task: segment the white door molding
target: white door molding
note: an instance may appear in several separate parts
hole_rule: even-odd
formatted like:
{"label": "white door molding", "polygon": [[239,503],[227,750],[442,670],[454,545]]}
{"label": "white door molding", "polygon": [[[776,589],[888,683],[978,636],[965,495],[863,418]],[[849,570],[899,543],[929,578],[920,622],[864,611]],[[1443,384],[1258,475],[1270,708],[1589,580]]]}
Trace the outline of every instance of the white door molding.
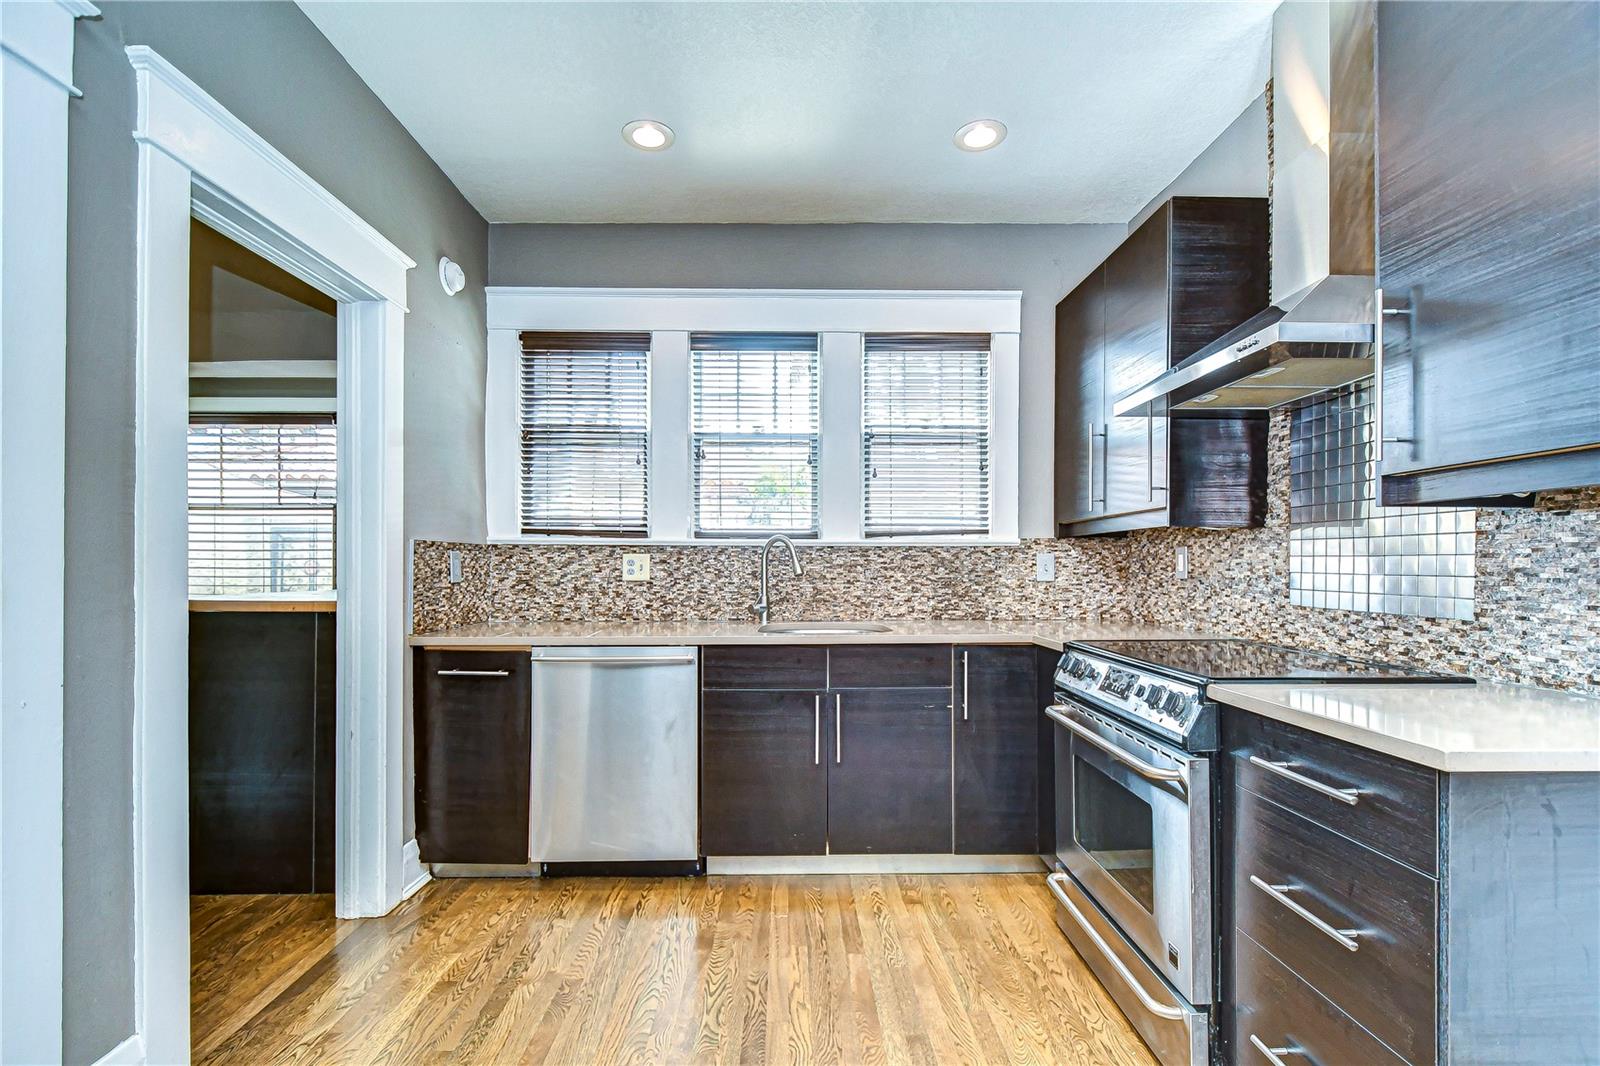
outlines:
{"label": "white door molding", "polygon": [[147,46],[126,49],[136,77],[138,154],[135,523],[135,706],[134,710],[135,1020],[149,1062],[186,1062],[189,1052],[186,477],[189,228],[193,215],[339,299],[337,577],[339,588],[337,694],[336,912],[342,917],[380,915],[398,903],[404,890],[401,747],[405,558],[402,536],[402,363],[406,278],[413,261]]}
{"label": "white door molding", "polygon": [[4,5],[0,13],[0,86],[4,214],[0,224],[0,1063],[58,1062],[62,1059],[63,919],[63,847],[64,491],[68,99],[81,94],[71,83],[75,18],[99,14],[91,4],[62,2]]}

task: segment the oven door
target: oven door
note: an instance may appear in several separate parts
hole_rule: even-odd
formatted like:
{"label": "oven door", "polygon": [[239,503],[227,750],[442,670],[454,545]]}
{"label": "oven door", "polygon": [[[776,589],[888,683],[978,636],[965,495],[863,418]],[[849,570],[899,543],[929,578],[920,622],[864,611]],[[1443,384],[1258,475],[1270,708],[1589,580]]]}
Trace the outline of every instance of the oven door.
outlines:
{"label": "oven door", "polygon": [[1063,698],[1046,711],[1056,724],[1057,798],[1057,854],[1063,865],[1153,966],[1192,1005],[1212,1003],[1212,905],[1210,767],[1208,758],[1190,755],[1140,736],[1073,700]]}

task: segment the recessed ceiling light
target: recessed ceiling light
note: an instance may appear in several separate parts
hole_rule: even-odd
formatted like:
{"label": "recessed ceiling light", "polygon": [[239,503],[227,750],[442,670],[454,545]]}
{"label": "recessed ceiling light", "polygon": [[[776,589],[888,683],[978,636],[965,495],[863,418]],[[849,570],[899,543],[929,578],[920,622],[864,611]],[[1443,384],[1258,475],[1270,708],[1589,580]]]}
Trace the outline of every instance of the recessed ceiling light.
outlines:
{"label": "recessed ceiling light", "polygon": [[622,131],[625,141],[633,147],[646,151],[659,151],[670,147],[674,140],[674,134],[671,128],[662,123],[650,120],[636,120],[626,124]]}
{"label": "recessed ceiling light", "polygon": [[998,120],[984,119],[971,122],[961,127],[955,134],[955,144],[964,151],[975,152],[984,151],[994,147],[1003,141],[1007,132],[1006,126]]}

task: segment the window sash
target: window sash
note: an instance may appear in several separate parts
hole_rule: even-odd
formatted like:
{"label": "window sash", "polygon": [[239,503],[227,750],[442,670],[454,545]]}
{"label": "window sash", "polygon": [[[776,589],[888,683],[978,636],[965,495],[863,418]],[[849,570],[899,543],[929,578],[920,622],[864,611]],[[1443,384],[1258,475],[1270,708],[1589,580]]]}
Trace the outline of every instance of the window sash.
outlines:
{"label": "window sash", "polygon": [[700,335],[692,338],[691,400],[692,516],[694,536],[702,538],[764,536],[776,533],[812,538],[820,533],[819,450],[819,353],[815,335],[787,335],[781,340],[767,334],[762,343],[784,347],[757,347],[718,337],[725,347],[713,348]]}
{"label": "window sash", "polygon": [[992,531],[991,438],[992,403],[991,388],[992,370],[987,336],[918,335],[915,342],[869,336],[864,346],[862,381],[862,530],[865,537],[987,535]]}
{"label": "window sash", "polygon": [[335,545],[337,452],[336,429],[331,422],[203,420],[191,423],[188,433],[188,569],[190,595],[248,595],[324,592],[334,590],[336,567]]}
{"label": "window sash", "polygon": [[620,345],[574,345],[564,350],[525,349],[522,355],[519,406],[520,438],[519,527],[522,533],[634,537],[648,537],[649,425],[649,352],[641,350],[600,350]]}

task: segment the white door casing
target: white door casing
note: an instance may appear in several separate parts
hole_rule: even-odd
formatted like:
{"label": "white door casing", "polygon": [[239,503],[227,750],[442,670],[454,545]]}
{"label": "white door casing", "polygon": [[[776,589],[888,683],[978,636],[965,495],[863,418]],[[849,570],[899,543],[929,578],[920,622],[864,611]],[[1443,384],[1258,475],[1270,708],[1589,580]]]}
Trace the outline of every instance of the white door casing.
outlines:
{"label": "white door casing", "polygon": [[135,887],[135,1020],[145,1059],[162,1063],[187,1061],[189,1052],[186,477],[189,225],[196,217],[338,299],[337,693],[335,911],[342,917],[382,915],[399,902],[406,887],[402,817],[402,723],[405,557],[402,529],[402,353],[407,273],[416,263],[147,46],[126,49],[136,77],[138,105],[134,138],[138,146],[135,533],[134,869]]}

